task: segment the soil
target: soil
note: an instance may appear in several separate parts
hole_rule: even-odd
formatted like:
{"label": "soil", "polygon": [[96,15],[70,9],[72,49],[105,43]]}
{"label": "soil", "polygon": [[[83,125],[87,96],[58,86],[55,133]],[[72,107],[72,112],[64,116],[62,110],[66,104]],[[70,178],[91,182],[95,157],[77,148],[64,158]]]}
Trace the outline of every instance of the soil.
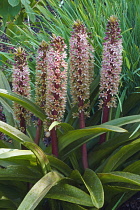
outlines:
{"label": "soil", "polygon": [[140,210],[140,192],[137,193],[128,200],[117,209],[118,210]]}

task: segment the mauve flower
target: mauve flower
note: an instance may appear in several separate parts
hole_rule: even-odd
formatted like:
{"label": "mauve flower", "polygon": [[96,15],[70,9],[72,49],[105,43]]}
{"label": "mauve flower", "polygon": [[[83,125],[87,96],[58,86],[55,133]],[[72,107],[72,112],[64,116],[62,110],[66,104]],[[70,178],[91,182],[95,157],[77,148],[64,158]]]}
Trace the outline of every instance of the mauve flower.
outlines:
{"label": "mauve flower", "polygon": [[45,109],[47,116],[47,121],[50,123],[54,121],[61,121],[64,115],[66,102],[67,84],[67,63],[65,60],[67,55],[66,54],[65,49],[66,51],[66,46],[63,38],[58,36],[56,37],[54,36],[51,42],[50,47],[48,53],[47,75],[47,80],[46,99],[46,105]]}
{"label": "mauve flower", "polygon": [[[12,81],[13,91],[14,92],[25,97],[30,98],[30,84],[29,71],[27,63],[26,54],[24,50],[23,49],[19,47],[16,52],[15,55],[15,63],[13,69]],[[28,121],[30,117],[29,110],[28,112],[25,108],[20,105],[16,103],[14,103],[14,111],[16,119],[20,121],[22,119],[20,118],[24,118],[27,122]]]}
{"label": "mauve flower", "polygon": [[36,68],[36,80],[35,84],[36,88],[36,101],[37,105],[38,105],[43,109],[45,110],[46,98],[46,82],[47,72],[47,68],[48,60],[47,62],[48,44],[44,41],[43,40],[38,50],[38,55],[36,61],[37,61]]}
{"label": "mauve flower", "polygon": [[90,89],[90,85],[92,80],[93,68],[93,47],[89,44],[87,30],[86,32],[86,28],[80,21],[76,21],[74,24],[72,34],[71,32],[70,45],[70,75],[71,93],[72,97],[73,105],[78,105],[78,108],[77,113],[74,114],[74,116],[79,116],[79,113],[83,112],[85,113],[83,114],[88,116],[87,108],[88,110],[89,105]]}
{"label": "mauve flower", "polygon": [[122,49],[123,51],[122,44],[121,31],[119,27],[118,19],[116,17],[112,16],[111,16],[108,21],[106,34],[105,41],[103,45],[103,51],[102,66],[100,74],[101,75],[100,82],[100,94],[99,96],[100,100],[99,107],[101,108],[105,106],[109,107],[108,108],[117,106],[116,105],[116,96],[118,92],[119,83],[120,81],[120,77],[122,62]]}

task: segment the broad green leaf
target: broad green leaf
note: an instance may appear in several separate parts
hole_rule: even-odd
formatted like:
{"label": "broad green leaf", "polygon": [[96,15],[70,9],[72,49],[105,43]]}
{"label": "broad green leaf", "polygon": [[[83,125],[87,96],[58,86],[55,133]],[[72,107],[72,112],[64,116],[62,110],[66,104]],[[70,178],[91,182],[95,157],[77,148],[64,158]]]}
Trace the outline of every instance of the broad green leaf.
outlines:
{"label": "broad green leaf", "polygon": [[24,166],[14,165],[10,165],[12,166],[8,166],[3,168],[0,167],[0,180],[9,180],[22,181],[34,183],[40,179],[41,177],[40,173],[35,173],[35,171],[30,170],[28,167]]}
{"label": "broad green leaf", "polygon": [[56,121],[52,123],[49,128],[49,132],[51,130],[56,126],[61,126],[63,129],[65,133],[66,133],[71,130],[75,130],[74,129],[70,124],[66,123],[61,123]]}
{"label": "broad green leaf", "polygon": [[[127,143],[140,136],[140,132],[138,132],[133,136],[130,139],[130,136],[133,132],[130,133],[126,133],[119,135],[114,136],[113,138],[100,145],[96,146],[96,148],[92,150],[89,154],[89,166],[95,169],[99,166],[103,159],[107,159],[111,153],[113,153],[116,149],[122,145]],[[131,130],[133,130],[137,127],[134,125]],[[92,158],[95,157],[97,158]]]}
{"label": "broad green leaf", "polygon": [[104,202],[104,193],[102,184],[95,172],[89,169],[86,169],[86,170],[83,176],[84,181],[87,188],[89,192],[93,203],[96,208],[101,208],[103,206]]}
{"label": "broad green leaf", "polygon": [[36,158],[35,155],[30,150],[26,150],[10,149],[0,148],[0,160],[12,160],[10,161],[15,160],[19,160],[17,159],[25,160],[23,159],[30,160],[34,160],[35,162]]}
{"label": "broad green leaf", "polygon": [[[9,181],[5,180],[7,181],[1,180],[3,181],[0,181],[4,183],[0,183],[0,194],[1,194],[5,197],[10,199],[14,201],[17,201],[13,203],[18,204],[17,207],[20,204],[21,200],[25,195],[27,188],[26,190],[26,186],[25,183],[23,183],[25,187],[25,189],[24,189],[20,186],[18,187],[13,185],[12,182],[14,181]],[[17,184],[19,183],[18,181]]]}
{"label": "broad green leaf", "polygon": [[29,142],[25,142],[24,145],[26,147],[32,151],[34,153],[38,160],[42,169],[42,171],[44,175],[51,170],[48,158],[47,157],[43,151],[39,146],[34,143]]}
{"label": "broad green leaf", "polygon": [[[1,148],[0,151],[0,160],[8,160],[10,161],[15,160],[19,160],[24,161],[22,160],[36,161],[36,157],[32,151],[28,150],[23,150],[11,149],[7,149]],[[66,176],[68,176],[72,171],[70,167],[62,161],[57,158],[56,158],[52,156],[46,155],[46,156],[49,161],[51,167],[60,172]]]}
{"label": "broad green leaf", "polygon": [[3,96],[4,97],[12,100],[23,106],[25,108],[26,108],[33,113],[42,120],[44,120],[46,117],[44,111],[33,102],[30,100],[22,96],[12,92],[6,91],[8,90],[0,89],[0,96]]}
{"label": "broad green leaf", "polygon": [[[85,143],[91,139],[88,138],[89,136],[93,138],[104,133],[105,132],[111,131],[120,132],[125,132],[127,131],[123,129],[115,126],[105,125],[100,125],[92,128],[79,129],[77,130],[69,131],[64,135],[59,138],[59,144],[58,142],[59,150],[59,155],[65,156],[74,150],[79,147],[84,143]],[[82,137],[87,137],[87,139],[85,138]]]}
{"label": "broad green leaf", "polygon": [[104,200],[104,193],[102,185],[100,180],[96,174],[90,169],[86,169],[84,174],[82,178],[81,174],[76,170],[71,173],[70,178],[74,179],[75,181],[79,182],[79,181],[83,183],[87,189],[90,195],[93,205],[94,206],[97,208],[101,208],[103,206]]}
{"label": "broad green leaf", "polygon": [[62,202],[62,205],[64,209],[69,210],[87,210],[87,208],[85,208],[76,204],[74,204],[66,202]]}
{"label": "broad green leaf", "polygon": [[[0,97],[0,101],[4,108],[9,112],[13,114],[13,110],[11,106],[10,106],[8,102],[7,104],[7,100],[6,102],[5,98]],[[4,110],[4,112],[5,112],[5,111]]]}
{"label": "broad green leaf", "polygon": [[22,143],[27,142],[33,142],[32,139],[31,139],[23,133],[14,127],[13,127],[2,121],[0,121],[0,131],[4,133],[14,139]]}
{"label": "broad green leaf", "polygon": [[138,152],[140,149],[140,139],[138,139],[134,141],[127,145],[120,148],[115,154],[111,156],[104,167],[103,172],[108,172],[113,171],[130,157],[134,154]]}
{"label": "broad green leaf", "polygon": [[114,183],[110,186],[117,192],[117,191],[120,192],[127,192],[128,190],[132,191],[130,190],[136,191],[140,191],[140,186],[135,185],[126,183],[119,183],[119,182],[115,184]]}
{"label": "broad green leaf", "polygon": [[59,183],[51,189],[46,196],[48,198],[60,200],[65,201],[72,203],[78,204],[84,206],[88,206],[92,207],[93,205],[93,204],[89,195],[80,189],[74,186],[67,184],[63,183]]}
{"label": "broad green leaf", "polygon": [[31,189],[27,194],[20,205],[17,210],[34,210],[37,206],[39,203],[44,197],[53,186],[57,184],[57,182],[62,178],[55,172],[49,172],[49,173],[42,177]]}
{"label": "broad green leaf", "polygon": [[133,163],[129,165],[125,168],[123,170],[124,172],[128,172],[136,174],[139,174],[140,176],[140,160],[138,160]]}
{"label": "broad green leaf", "polygon": [[123,117],[109,121],[103,124],[103,125],[107,125],[120,126],[132,123],[139,122],[140,122],[140,115],[131,115],[133,116],[129,116]]}
{"label": "broad green leaf", "polygon": [[8,0],[9,4],[13,7],[17,6],[20,2],[20,0]]}
{"label": "broad green leaf", "polygon": [[140,175],[135,174],[127,172],[113,172],[109,173],[101,173],[97,174],[103,184],[114,182],[121,182],[125,183],[132,184],[140,186]]}
{"label": "broad green leaf", "polygon": [[69,166],[62,161],[57,158],[56,158],[52,156],[47,155],[47,157],[52,168],[53,168],[59,172],[60,172],[66,176],[69,176],[72,170]]}
{"label": "broad green leaf", "polygon": [[16,206],[14,204],[11,200],[5,198],[1,198],[0,201],[0,208],[3,209],[8,209],[9,208],[13,210],[15,209],[16,210]]}
{"label": "broad green leaf", "polygon": [[32,139],[31,139],[23,133],[17,129],[1,121],[0,122],[0,131],[6,134],[12,138],[20,142],[26,147],[32,151],[38,159],[43,172],[45,174],[49,171],[50,171],[49,161],[48,160],[45,154],[39,146],[34,143],[33,143]]}

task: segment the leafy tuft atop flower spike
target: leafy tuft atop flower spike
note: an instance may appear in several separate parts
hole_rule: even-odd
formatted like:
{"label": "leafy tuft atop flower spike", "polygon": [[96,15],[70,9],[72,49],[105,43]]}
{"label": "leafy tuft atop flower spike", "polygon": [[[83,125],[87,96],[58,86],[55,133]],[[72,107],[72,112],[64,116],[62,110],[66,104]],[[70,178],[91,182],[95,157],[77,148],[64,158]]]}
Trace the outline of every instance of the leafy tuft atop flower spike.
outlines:
{"label": "leafy tuft atop flower spike", "polygon": [[88,39],[88,35],[86,29],[86,28],[79,20],[75,22],[73,26],[73,30],[71,34],[70,43],[70,69],[71,89],[71,93],[73,101],[73,105],[78,105],[77,116],[79,116],[79,113],[84,112],[84,115],[88,115],[88,114],[87,110],[89,105],[90,87],[93,69],[92,62],[93,64],[93,54],[92,56],[93,49],[91,45],[89,44]]}
{"label": "leafy tuft atop flower spike", "polygon": [[111,16],[108,21],[107,28],[106,36],[104,39],[105,41],[103,45],[103,51],[102,66],[100,76],[101,74],[100,83],[100,102],[99,107],[101,108],[105,106],[109,107],[108,108],[117,106],[116,105],[116,94],[118,93],[118,89],[120,78],[121,69],[122,61],[122,44],[121,31],[119,27],[118,19],[114,16]]}

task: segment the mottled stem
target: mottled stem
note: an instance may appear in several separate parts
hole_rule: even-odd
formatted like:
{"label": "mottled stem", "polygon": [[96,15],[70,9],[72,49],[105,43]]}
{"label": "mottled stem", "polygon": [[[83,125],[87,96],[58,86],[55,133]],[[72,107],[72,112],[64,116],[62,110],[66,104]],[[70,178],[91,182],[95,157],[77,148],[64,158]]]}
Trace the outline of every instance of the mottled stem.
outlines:
{"label": "mottled stem", "polygon": [[41,137],[42,125],[43,124],[42,120],[38,119],[38,122],[36,132],[36,136],[34,142],[38,145],[39,145],[40,137]]}
{"label": "mottled stem", "polygon": [[[108,96],[104,104],[102,114],[102,124],[106,122],[108,122],[109,118],[109,114],[110,108],[107,107],[107,104],[110,100],[110,95],[108,92]],[[101,144],[106,141],[106,133],[105,133],[101,135],[100,138],[99,144]]]}
{"label": "mottled stem", "polygon": [[[25,119],[21,114],[20,117],[20,128],[22,132],[26,135],[26,123]],[[26,150],[27,148],[23,145],[21,145],[22,150]]]}
{"label": "mottled stem", "polygon": [[58,143],[56,130],[54,127],[51,131],[51,136],[52,150],[52,154],[56,156],[57,158],[58,156]]}
{"label": "mottled stem", "polygon": [[[88,162],[87,151],[86,144],[83,144],[81,149],[82,153],[82,161],[83,167],[84,169],[88,168]],[[85,117],[84,112],[83,110],[80,114],[79,112],[79,124],[81,129],[84,128],[85,128]],[[83,104],[83,100],[79,100],[79,106]]]}

